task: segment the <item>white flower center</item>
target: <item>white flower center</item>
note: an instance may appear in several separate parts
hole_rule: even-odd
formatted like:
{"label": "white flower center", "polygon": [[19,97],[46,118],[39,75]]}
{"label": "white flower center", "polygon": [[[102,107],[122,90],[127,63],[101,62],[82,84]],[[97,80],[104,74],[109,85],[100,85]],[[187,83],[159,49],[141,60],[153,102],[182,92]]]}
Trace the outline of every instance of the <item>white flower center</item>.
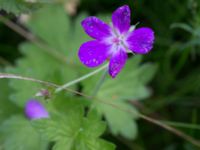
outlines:
{"label": "white flower center", "polygon": [[111,46],[109,51],[109,55],[110,53],[111,55],[117,53],[121,50],[126,51],[124,52],[130,53],[130,49],[129,51],[127,44],[128,46],[127,39],[128,37],[130,32],[132,32],[135,28],[135,26],[132,26],[129,30],[129,31],[125,33],[121,33],[116,29],[113,27],[112,26],[111,36],[108,37],[103,40],[104,43],[106,43]]}

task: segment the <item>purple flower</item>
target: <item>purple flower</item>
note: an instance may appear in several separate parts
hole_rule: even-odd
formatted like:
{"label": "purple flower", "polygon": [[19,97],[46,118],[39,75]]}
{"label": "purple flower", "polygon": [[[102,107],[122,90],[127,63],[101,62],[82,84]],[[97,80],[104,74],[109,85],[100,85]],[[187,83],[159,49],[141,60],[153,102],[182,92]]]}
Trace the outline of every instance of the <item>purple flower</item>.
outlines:
{"label": "purple flower", "polygon": [[32,99],[30,99],[26,104],[25,109],[25,113],[28,118],[32,120],[36,119],[47,118],[49,117],[49,115],[45,108],[44,107],[39,101]]}
{"label": "purple flower", "polygon": [[83,43],[80,48],[78,54],[80,59],[82,63],[88,67],[96,67],[100,65],[108,59],[110,60],[109,65],[109,73],[114,79],[124,66],[128,57],[126,52],[132,52],[138,54],[146,54],[152,49],[154,41],[154,33],[152,29],[145,27],[134,29],[135,26],[131,27],[130,22],[130,10],[129,6],[125,5],[118,8],[112,15],[112,25],[110,26],[96,17],[88,17],[82,21],[82,26],[87,34],[95,39],[94,40]]}

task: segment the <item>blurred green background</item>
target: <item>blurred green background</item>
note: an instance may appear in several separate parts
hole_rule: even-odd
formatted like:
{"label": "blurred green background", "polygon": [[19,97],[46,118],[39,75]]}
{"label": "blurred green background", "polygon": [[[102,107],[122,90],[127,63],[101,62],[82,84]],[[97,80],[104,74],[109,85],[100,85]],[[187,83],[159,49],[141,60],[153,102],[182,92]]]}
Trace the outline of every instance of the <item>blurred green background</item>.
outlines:
{"label": "blurred green background", "polygon": [[[196,139],[200,139],[200,82],[200,4],[200,0],[167,0],[163,1],[159,0],[89,0],[73,1],[69,3],[69,6],[64,3],[66,12],[70,14],[72,22],[83,13],[87,13],[90,15],[107,15],[109,19],[111,17],[106,14],[111,14],[116,8],[124,4],[127,4],[131,7],[132,13],[131,19],[133,24],[139,23],[138,27],[145,26],[151,27],[155,31],[156,39],[153,51],[149,54],[143,57],[143,62],[152,62],[158,64],[158,68],[154,78],[148,85],[149,88],[152,92],[152,96],[143,101],[135,102],[134,104],[138,109],[139,111],[159,120],[169,120],[164,124],[172,125]],[[130,149],[137,150],[193,150],[200,149],[194,146],[187,141],[180,138],[168,131],[144,120],[140,119],[138,121],[138,137],[133,141],[124,139],[120,137],[115,137],[111,135],[103,137],[110,141],[114,142],[119,150],[128,150]],[[0,22],[0,70],[8,66],[15,65],[16,60],[23,57],[23,55],[18,48],[21,43],[26,40],[21,36],[6,26],[4,23]],[[4,10],[1,10],[1,14],[16,23],[20,24],[18,12],[17,11],[17,16],[12,13],[8,13]],[[33,12],[42,7],[46,4],[42,2],[38,5],[30,8]],[[5,9],[3,0],[0,0],[0,7]],[[27,12],[28,11],[22,8],[22,12]]]}

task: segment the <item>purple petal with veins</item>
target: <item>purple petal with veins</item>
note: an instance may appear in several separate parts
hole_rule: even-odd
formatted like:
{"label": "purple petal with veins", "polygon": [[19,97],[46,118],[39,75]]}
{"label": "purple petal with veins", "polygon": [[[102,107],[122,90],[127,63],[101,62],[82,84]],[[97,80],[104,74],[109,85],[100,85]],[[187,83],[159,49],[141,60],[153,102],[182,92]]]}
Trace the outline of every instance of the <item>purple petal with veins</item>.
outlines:
{"label": "purple petal with veins", "polygon": [[95,41],[90,41],[82,44],[79,50],[79,53],[78,54],[80,59],[82,63],[86,65],[88,67],[95,67],[100,65],[107,59],[108,55],[107,56],[108,52],[109,46],[105,45],[105,44],[98,41],[93,40]]}
{"label": "purple petal with veins", "polygon": [[127,55],[124,49],[120,48],[119,50],[120,51],[114,54],[113,55],[110,60],[109,67],[109,73],[113,79],[114,78],[117,76],[117,75],[121,70],[124,66],[126,62],[127,58]]}
{"label": "purple petal with veins", "polygon": [[127,32],[129,30],[130,26],[130,10],[129,6],[125,5],[120,7],[112,14],[112,21],[114,28],[118,30],[121,33]]}
{"label": "purple petal with veins", "polygon": [[110,30],[111,31],[110,27],[105,23],[101,20],[96,17],[87,17],[87,18],[83,20],[81,24],[82,24],[82,26],[87,34],[93,38],[98,39],[99,39],[99,40],[109,36],[111,34]]}
{"label": "purple petal with veins", "polygon": [[30,99],[26,104],[25,109],[25,113],[28,118],[32,120],[40,119],[44,118],[48,118],[49,116],[49,115],[44,106],[38,101],[34,99]]}
{"label": "purple petal with veins", "polygon": [[131,33],[130,33],[129,37],[128,37],[126,42],[129,44],[127,45],[129,49],[135,53],[140,54],[145,54],[149,52],[153,47],[154,39],[155,39],[153,30],[149,28],[145,27],[143,27],[135,30]]}

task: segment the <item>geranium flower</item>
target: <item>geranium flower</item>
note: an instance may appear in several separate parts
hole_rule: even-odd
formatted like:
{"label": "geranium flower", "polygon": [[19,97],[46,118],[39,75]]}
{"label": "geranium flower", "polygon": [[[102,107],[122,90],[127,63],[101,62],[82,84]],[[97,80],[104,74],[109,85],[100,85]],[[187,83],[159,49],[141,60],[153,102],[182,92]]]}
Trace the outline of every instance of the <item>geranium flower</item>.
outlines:
{"label": "geranium flower", "polygon": [[34,99],[30,99],[26,104],[25,109],[25,113],[28,118],[32,120],[34,120],[44,118],[48,118],[49,116],[49,115],[44,106],[38,101]]}
{"label": "geranium flower", "polygon": [[96,67],[102,64],[108,59],[110,60],[109,65],[109,73],[113,79],[121,70],[124,66],[128,57],[126,52],[132,52],[138,54],[146,54],[152,49],[154,41],[154,34],[153,30],[147,27],[137,28],[139,29],[133,29],[136,27],[130,25],[130,10],[129,6],[125,5],[120,7],[115,11],[113,12],[112,17],[112,25],[110,26],[101,20],[94,16],[88,17],[81,22],[82,26],[87,34],[94,39],[94,40],[83,43],[80,48],[78,54],[81,62],[88,67]]}

